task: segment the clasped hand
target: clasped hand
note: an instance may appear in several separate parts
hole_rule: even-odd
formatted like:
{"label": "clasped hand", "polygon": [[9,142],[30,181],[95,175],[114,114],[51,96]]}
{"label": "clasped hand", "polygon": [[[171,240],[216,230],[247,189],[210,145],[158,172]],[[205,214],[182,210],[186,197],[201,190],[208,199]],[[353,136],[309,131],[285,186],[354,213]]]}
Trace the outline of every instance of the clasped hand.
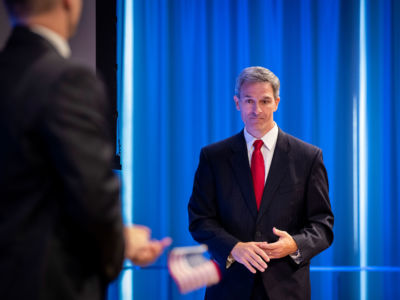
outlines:
{"label": "clasped hand", "polygon": [[298,248],[296,243],[292,237],[285,231],[278,230],[274,226],[273,233],[279,237],[278,241],[273,243],[261,242],[245,242],[247,243],[240,242],[236,244],[231,253],[232,257],[238,262],[244,265],[251,273],[256,273],[257,270],[263,273],[268,266],[267,263],[272,259],[276,259],[284,257],[297,251]]}
{"label": "clasped hand", "polygon": [[125,257],[130,260],[136,265],[141,266],[146,266],[152,263],[163,253],[164,249],[170,245],[172,241],[169,237],[164,238],[161,240],[150,240],[151,231],[148,227],[140,225],[134,225],[132,226],[128,226],[124,228],[125,248]]}

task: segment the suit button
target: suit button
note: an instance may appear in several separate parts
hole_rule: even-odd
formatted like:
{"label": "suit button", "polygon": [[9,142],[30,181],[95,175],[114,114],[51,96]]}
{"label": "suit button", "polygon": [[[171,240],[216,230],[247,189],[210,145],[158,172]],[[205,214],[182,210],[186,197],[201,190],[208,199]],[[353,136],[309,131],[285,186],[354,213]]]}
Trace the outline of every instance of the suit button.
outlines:
{"label": "suit button", "polygon": [[256,237],[260,238],[261,236],[261,232],[260,231],[256,231]]}

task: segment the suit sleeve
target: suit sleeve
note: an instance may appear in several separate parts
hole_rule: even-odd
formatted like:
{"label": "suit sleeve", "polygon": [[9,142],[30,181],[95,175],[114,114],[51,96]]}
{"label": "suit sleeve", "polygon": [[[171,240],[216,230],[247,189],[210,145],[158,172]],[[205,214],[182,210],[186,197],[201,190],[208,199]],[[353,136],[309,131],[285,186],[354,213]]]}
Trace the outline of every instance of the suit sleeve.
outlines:
{"label": "suit sleeve", "polygon": [[215,181],[213,172],[205,150],[203,149],[200,154],[200,159],[198,168],[196,172],[194,182],[192,194],[188,205],[189,221],[189,230],[196,241],[207,245],[210,252],[221,266],[225,266],[227,258],[233,248],[239,240],[227,232],[220,223],[219,219],[217,206]]}
{"label": "suit sleeve", "polygon": [[91,249],[95,263],[100,269],[104,277],[108,280],[115,278],[121,269],[124,255],[123,229],[119,193],[119,181],[112,169],[112,158],[114,153],[110,139],[106,102],[103,86],[92,72],[80,67],[73,67],[64,72],[53,85],[48,97],[48,101],[41,127],[44,142],[49,152],[49,158],[55,167],[55,172],[61,179],[64,193],[62,202],[63,212],[74,226],[79,229],[77,239],[82,245],[82,249],[86,246]]}
{"label": "suit sleeve", "polygon": [[329,199],[328,182],[327,173],[323,162],[321,150],[318,149],[313,161],[306,186],[305,211],[305,227],[301,229],[299,233],[292,236],[297,244],[301,254],[301,262],[306,262],[319,253],[330,246],[333,240],[333,231],[332,231],[334,219]]}

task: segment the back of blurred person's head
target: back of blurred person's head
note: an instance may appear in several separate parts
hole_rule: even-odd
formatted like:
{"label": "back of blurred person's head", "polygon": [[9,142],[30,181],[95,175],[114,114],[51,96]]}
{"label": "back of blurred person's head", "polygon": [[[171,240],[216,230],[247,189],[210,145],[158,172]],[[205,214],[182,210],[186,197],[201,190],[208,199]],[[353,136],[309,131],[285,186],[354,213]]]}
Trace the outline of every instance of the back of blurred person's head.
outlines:
{"label": "back of blurred person's head", "polygon": [[82,0],[3,0],[8,13],[11,18],[13,23],[28,25],[41,25],[54,30],[67,39],[73,35],[75,31],[80,18],[82,4]]}
{"label": "back of blurred person's head", "polygon": [[52,9],[57,3],[62,0],[3,0],[10,16],[17,19],[24,18],[40,14],[48,11]]}

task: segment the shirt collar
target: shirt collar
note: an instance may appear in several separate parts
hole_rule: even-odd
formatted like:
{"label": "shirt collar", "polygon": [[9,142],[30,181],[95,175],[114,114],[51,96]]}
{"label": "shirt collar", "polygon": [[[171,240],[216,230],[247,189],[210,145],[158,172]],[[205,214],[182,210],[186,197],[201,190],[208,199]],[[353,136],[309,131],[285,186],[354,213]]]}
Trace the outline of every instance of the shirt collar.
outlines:
{"label": "shirt collar", "polygon": [[[275,122],[273,128],[266,133],[261,139],[263,142],[265,147],[270,151],[275,147],[278,135],[278,127],[276,123]],[[254,141],[258,139],[256,138],[249,133],[248,132],[246,128],[244,130],[244,136],[246,141],[247,147],[249,150],[253,145]]]}
{"label": "shirt collar", "polygon": [[52,30],[46,27],[38,25],[34,25],[30,26],[31,31],[43,37],[44,38],[54,46],[56,50],[62,57],[66,58],[70,57],[71,53],[70,47],[69,46],[66,40],[58,34]]}

